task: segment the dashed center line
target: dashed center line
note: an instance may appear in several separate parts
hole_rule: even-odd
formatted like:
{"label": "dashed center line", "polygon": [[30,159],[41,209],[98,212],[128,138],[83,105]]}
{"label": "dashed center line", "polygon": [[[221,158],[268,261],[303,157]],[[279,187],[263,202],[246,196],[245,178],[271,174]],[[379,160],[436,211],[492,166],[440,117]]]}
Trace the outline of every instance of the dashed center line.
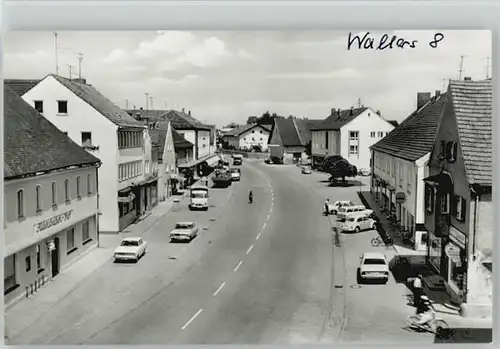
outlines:
{"label": "dashed center line", "polygon": [[268,221],[270,218],[270,214],[268,214],[267,219]]}
{"label": "dashed center line", "polygon": [[265,229],[267,225],[267,222],[265,222],[262,228],[262,230],[266,230]]}
{"label": "dashed center line", "polygon": [[187,322],[181,329],[183,330],[188,327],[191,322],[194,321],[194,320],[203,310],[201,307]]}
{"label": "dashed center line", "polygon": [[243,262],[244,261],[239,261],[238,265],[235,267],[233,271],[235,271],[236,272],[242,264]]}
{"label": "dashed center line", "polygon": [[261,234],[260,232],[256,237],[256,241],[257,240],[260,238]]}
{"label": "dashed center line", "polygon": [[214,296],[216,296],[222,289],[225,285],[227,283],[223,282],[220,286],[215,292],[213,295]]}
{"label": "dashed center line", "polygon": [[254,245],[252,244],[248,249],[246,252],[246,254],[249,254],[252,249],[253,249]]}

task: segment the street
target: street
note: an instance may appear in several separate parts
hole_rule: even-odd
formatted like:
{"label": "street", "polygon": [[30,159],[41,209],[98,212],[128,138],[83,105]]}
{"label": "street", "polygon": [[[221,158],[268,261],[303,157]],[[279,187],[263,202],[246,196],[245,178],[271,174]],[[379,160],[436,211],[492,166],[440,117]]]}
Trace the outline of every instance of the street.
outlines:
{"label": "street", "polygon": [[[24,332],[11,339],[9,344],[306,344],[343,342],[386,343],[433,343],[434,335],[408,332],[402,329],[405,318],[414,311],[406,305],[404,286],[394,282],[392,276],[387,285],[363,285],[358,288],[351,288],[356,282],[356,271],[361,253],[376,249],[385,252],[390,260],[395,253],[382,247],[372,248],[369,240],[376,235],[376,231],[366,231],[359,234],[341,234],[346,270],[337,270],[332,263],[333,253],[331,226],[337,224],[334,216],[322,217],[322,203],[327,196],[335,200],[350,200],[359,203],[356,191],[366,185],[367,178],[351,179],[352,187],[329,188],[325,182],[327,174],[315,172],[308,176],[302,175],[296,166],[268,166],[261,161],[248,159],[242,164],[242,180],[225,189],[210,189],[210,209],[206,212],[190,212],[185,198],[143,237],[148,243],[148,253],[136,264],[112,263],[111,259],[95,273],[81,282],[77,289],[44,314]],[[346,312],[339,338],[329,338],[325,328],[329,320],[333,292],[332,279],[334,272],[345,273],[346,305]],[[175,222],[193,220],[200,228],[200,235],[189,244],[172,244],[168,242],[168,233]],[[254,204],[248,204],[247,197],[250,188],[254,194]]]}

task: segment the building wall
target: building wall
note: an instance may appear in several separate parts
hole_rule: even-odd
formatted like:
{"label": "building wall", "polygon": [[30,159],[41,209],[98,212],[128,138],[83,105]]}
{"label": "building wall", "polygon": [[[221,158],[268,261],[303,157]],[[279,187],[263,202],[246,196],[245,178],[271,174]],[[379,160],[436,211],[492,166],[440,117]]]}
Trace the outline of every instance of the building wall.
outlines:
{"label": "building wall", "polygon": [[162,164],[159,165],[158,195],[163,201],[169,194],[170,196],[169,180],[168,180],[171,175],[177,174],[176,161],[176,153],[174,149],[174,145],[171,125],[169,124],[165,141],[162,158]]}
{"label": "building wall", "polygon": [[[349,123],[342,127],[340,131],[341,147],[340,154],[352,164],[358,167],[358,169],[362,168],[369,169],[370,165],[371,154],[370,147],[381,139],[374,136],[373,138],[371,132],[377,132],[374,134],[378,136],[378,132],[383,132],[385,136],[394,129],[394,126],[370,109],[368,109],[361,114]],[[349,139],[349,131],[358,131],[358,142],[355,143]],[[358,144],[358,150],[357,154],[351,154],[348,146]]]}
{"label": "building wall", "polygon": [[251,147],[255,145],[260,145],[263,151],[267,151],[270,132],[262,127],[255,127],[243,133],[237,138],[238,142],[237,148],[247,148]]}
{"label": "building wall", "polygon": [[185,139],[193,144],[192,155],[193,153],[193,159],[196,159],[196,150],[195,150],[197,143],[197,138],[196,131],[194,130],[176,130],[180,135],[184,136]]}
{"label": "building wall", "polygon": [[202,158],[209,155],[210,153],[210,131],[208,130],[198,130],[197,132],[198,144],[197,142],[198,152],[198,158]]}
{"label": "building wall", "polygon": [[[24,95],[23,99],[33,107],[34,101],[39,100],[43,101],[43,115],[63,132],[67,132],[69,137],[78,144],[82,144],[81,132],[91,132],[92,144],[100,148],[94,151],[88,151],[101,160],[102,165],[99,169],[99,198],[101,214],[99,218],[99,230],[104,231],[118,231],[118,211],[116,200],[118,171],[117,158],[117,127],[88,104],[78,97],[52,77],[48,76]],[[67,100],[68,115],[57,115],[57,100]]]}

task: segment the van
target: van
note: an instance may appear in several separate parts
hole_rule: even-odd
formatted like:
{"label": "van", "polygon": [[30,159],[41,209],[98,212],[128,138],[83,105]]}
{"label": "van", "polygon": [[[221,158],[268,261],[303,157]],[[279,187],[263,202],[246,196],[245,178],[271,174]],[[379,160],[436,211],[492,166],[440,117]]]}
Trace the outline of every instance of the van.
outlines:
{"label": "van", "polygon": [[349,216],[355,213],[360,213],[368,215],[372,212],[372,210],[368,210],[364,205],[355,205],[353,206],[343,206],[338,209],[337,214],[337,219],[342,220],[344,220]]}

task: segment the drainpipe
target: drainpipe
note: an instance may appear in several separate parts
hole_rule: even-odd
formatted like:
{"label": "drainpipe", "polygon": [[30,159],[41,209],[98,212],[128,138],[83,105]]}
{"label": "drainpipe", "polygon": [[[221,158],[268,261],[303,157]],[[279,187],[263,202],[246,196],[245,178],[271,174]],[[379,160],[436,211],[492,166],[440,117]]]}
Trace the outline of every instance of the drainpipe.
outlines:
{"label": "drainpipe", "polygon": [[473,230],[472,249],[472,255],[475,256],[476,248],[476,240],[477,224],[478,206],[479,200],[479,196],[477,192],[475,191],[473,187],[471,187],[471,190],[474,196],[474,202],[475,200],[474,209],[473,226],[474,232]]}
{"label": "drainpipe", "polygon": [[98,249],[100,246],[100,242],[99,223],[99,207],[100,209],[99,200],[99,179],[98,181],[99,176],[98,175],[99,169],[102,165],[102,163],[100,163],[97,165],[96,172],[96,185],[97,205],[96,224],[96,231],[97,245]]}

